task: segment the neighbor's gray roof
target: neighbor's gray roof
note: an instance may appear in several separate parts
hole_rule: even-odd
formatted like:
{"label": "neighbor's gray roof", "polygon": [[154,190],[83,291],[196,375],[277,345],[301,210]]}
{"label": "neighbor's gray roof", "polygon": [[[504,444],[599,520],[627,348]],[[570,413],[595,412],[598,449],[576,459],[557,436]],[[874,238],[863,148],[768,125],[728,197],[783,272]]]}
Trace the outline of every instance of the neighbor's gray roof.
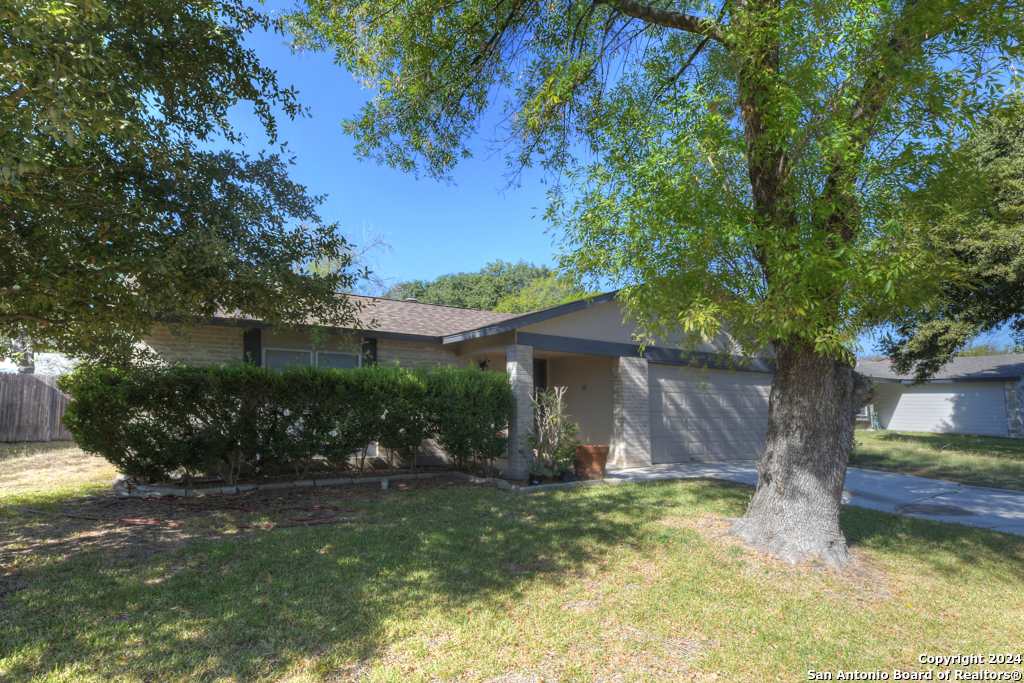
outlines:
{"label": "neighbor's gray roof", "polygon": [[[956,357],[944,366],[932,379],[982,379],[1019,378],[1024,377],[1024,354],[1005,354],[1006,355]],[[905,375],[897,375],[890,367],[890,361],[859,361],[855,370],[876,379],[903,380],[913,380],[913,374]]]}

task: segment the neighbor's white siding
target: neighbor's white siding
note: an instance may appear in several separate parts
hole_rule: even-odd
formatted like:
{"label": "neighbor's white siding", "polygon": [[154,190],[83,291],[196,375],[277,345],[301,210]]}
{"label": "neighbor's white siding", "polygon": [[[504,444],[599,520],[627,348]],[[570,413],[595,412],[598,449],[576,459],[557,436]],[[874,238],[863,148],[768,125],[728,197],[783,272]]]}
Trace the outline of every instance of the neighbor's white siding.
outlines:
{"label": "neighbor's white siding", "polygon": [[651,363],[649,367],[650,394],[651,458],[653,464],[710,460],[752,459],[760,457],[765,445],[768,417],[768,406],[772,377],[769,373],[741,371],[702,370],[670,365]]}
{"label": "neighbor's white siding", "polygon": [[1004,389],[1002,382],[957,383],[929,383],[921,385],[908,385],[885,383],[880,385],[875,404],[880,428],[898,431],[910,431],[940,433],[955,433],[1000,436],[1007,436],[1007,416]]}

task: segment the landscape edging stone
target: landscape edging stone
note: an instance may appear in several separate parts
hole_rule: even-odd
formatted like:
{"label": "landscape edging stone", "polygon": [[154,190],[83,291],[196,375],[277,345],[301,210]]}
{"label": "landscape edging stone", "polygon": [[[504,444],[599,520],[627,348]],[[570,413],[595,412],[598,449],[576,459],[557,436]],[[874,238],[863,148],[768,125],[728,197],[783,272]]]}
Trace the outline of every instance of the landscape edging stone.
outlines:
{"label": "landscape edging stone", "polygon": [[443,476],[454,476],[474,483],[491,484],[507,492],[519,494],[530,494],[554,490],[569,489],[589,486],[622,483],[615,479],[602,479],[549,484],[534,486],[521,486],[497,477],[489,477],[483,478],[463,472],[433,472],[388,476],[301,480],[286,482],[276,482],[265,484],[248,484],[220,487],[173,489],[147,485],[138,486],[131,490],[123,480],[117,480],[113,486],[115,494],[122,497],[156,498],[165,496],[190,497],[213,495],[230,495],[251,490],[277,490],[298,487],[319,487],[365,483],[379,483],[383,481],[396,481],[437,478]]}
{"label": "landscape edging stone", "polygon": [[183,497],[191,497],[211,495],[230,495],[251,490],[277,490],[298,487],[317,487],[366,483],[379,483],[386,480],[397,481],[434,478],[451,474],[470,476],[457,473],[431,472],[427,473],[405,474],[390,476],[343,478],[288,481],[263,484],[246,484],[231,486],[199,488],[166,488],[157,486],[143,485],[132,488],[119,478],[113,485],[114,494],[120,497],[157,498],[166,496]]}

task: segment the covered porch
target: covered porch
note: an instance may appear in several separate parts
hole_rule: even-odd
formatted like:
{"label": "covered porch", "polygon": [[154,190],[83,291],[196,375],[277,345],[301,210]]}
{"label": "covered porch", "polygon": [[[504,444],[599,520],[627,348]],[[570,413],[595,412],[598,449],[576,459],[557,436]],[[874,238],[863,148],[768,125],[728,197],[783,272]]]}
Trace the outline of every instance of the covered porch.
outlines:
{"label": "covered porch", "polygon": [[517,343],[512,332],[507,339],[486,338],[460,344],[459,355],[460,364],[473,365],[487,371],[504,372],[509,376],[515,397],[515,408],[510,420],[509,449],[507,457],[496,462],[496,466],[509,478],[525,477],[530,459],[524,438],[533,431],[532,394],[534,390],[562,386],[567,388],[563,399],[571,421],[579,424],[578,438],[583,445],[609,445],[608,470],[649,466],[651,462],[648,369],[646,358],[568,351]]}

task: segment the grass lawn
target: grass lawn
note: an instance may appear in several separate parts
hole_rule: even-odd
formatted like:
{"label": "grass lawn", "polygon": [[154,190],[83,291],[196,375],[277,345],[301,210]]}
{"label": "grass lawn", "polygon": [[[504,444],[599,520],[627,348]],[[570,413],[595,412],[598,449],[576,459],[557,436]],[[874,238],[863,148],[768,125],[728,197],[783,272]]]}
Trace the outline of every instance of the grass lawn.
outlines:
{"label": "grass lawn", "polygon": [[1024,439],[1016,439],[967,435],[897,432],[883,430],[872,432],[857,429],[855,439],[856,444],[850,459],[850,466],[952,481],[972,485],[1024,491]]}
{"label": "grass lawn", "polygon": [[[0,501],[44,509],[90,511],[93,515],[174,518],[184,526],[169,528],[36,516],[0,508],[0,681],[476,681],[513,683],[567,681],[807,681],[807,670],[920,669],[918,654],[1020,652],[1024,638],[1024,538],[845,506],[841,514],[858,561],[845,576],[814,565],[787,566],[745,549],[723,534],[727,518],[741,514],[751,494],[750,487],[702,480],[609,486],[518,496],[451,478],[419,481],[381,491],[370,484],[202,499],[262,509],[287,504],[338,504],[353,523],[260,531],[207,528],[245,517],[245,513],[171,507],[149,501],[112,502],[106,465],[64,450],[74,474],[57,475],[51,451],[0,459]],[[1023,665],[972,667],[1006,671]]]}

